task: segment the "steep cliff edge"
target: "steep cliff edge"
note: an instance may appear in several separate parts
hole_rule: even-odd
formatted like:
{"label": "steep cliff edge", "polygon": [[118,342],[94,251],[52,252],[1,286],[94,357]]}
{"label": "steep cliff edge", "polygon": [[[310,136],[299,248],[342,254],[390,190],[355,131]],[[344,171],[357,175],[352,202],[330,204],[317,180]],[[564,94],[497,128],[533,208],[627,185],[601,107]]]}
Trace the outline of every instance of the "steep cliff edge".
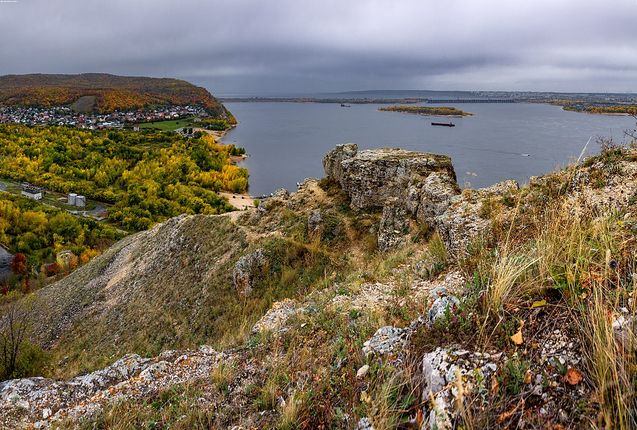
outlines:
{"label": "steep cliff edge", "polygon": [[5,426],[137,428],[151,425],[176,428],[438,428],[579,428],[592,425],[618,428],[618,422],[634,423],[634,394],[628,381],[635,381],[635,309],[633,293],[637,223],[637,152],[612,147],[576,166],[539,178],[522,188],[508,181],[483,190],[459,190],[449,158],[394,149],[359,151],[355,145],[344,145],[327,154],[324,161],[327,179],[305,181],[296,193],[278,192],[256,209],[229,216],[182,216],[125,240],[66,279],[39,292],[34,332],[54,355],[52,376],[82,375],[69,379],[28,378],[0,383],[0,422]]}

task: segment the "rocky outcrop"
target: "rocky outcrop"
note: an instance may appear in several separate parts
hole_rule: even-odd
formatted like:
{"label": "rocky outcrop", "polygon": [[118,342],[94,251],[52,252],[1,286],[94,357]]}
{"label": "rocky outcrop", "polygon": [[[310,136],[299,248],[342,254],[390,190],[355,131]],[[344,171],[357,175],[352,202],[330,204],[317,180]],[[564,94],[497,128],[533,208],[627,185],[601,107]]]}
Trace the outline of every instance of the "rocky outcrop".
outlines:
{"label": "rocky outcrop", "polygon": [[234,287],[241,295],[246,296],[251,293],[256,281],[261,274],[263,269],[267,263],[267,258],[264,250],[259,248],[253,252],[243,256],[236,262],[233,272],[233,281]]}
{"label": "rocky outcrop", "polygon": [[[455,173],[450,158],[446,156],[389,148],[358,151],[356,144],[347,144],[338,146],[326,155],[323,162],[327,177],[339,183],[350,198],[352,207],[357,209],[376,208],[383,208],[390,199],[406,201],[409,194],[411,203],[408,208],[412,213],[416,213],[421,200],[420,191],[425,181],[430,175],[435,174],[438,178],[452,184],[456,183]],[[456,188],[456,194],[460,191]]]}
{"label": "rocky outcrop", "polygon": [[327,177],[340,183],[340,182],[344,175],[342,165],[343,161],[355,157],[358,151],[358,145],[351,143],[346,144],[337,145],[335,149],[329,152],[324,156],[323,161],[324,170]]}
{"label": "rocky outcrop", "polygon": [[428,176],[422,183],[412,185],[408,191],[407,206],[411,213],[415,215],[420,222],[429,222],[445,212],[450,205],[454,198],[460,198],[458,194],[458,186],[454,177],[441,173],[436,172]]}
{"label": "rocky outcrop", "polygon": [[459,257],[465,253],[470,243],[489,233],[491,222],[483,213],[483,203],[494,196],[503,196],[519,188],[515,181],[506,181],[488,188],[461,193],[450,158],[445,156],[397,149],[379,149],[358,151],[356,144],[338,145],[326,155],[323,162],[327,177],[339,183],[350,199],[350,206],[355,209],[383,208],[383,214],[378,237],[379,250],[385,251],[400,246],[408,229],[409,217],[415,218],[419,223],[431,226],[439,231],[452,257]]}
{"label": "rocky outcrop", "polygon": [[286,299],[282,301],[274,303],[271,308],[253,327],[252,332],[255,333],[271,332],[276,333],[281,333],[287,331],[286,324],[290,318],[299,312],[295,301],[290,299]]}
{"label": "rocky outcrop", "polygon": [[43,378],[29,378],[0,382],[0,428],[30,428],[31,423],[35,423],[35,428],[49,427],[52,422],[68,417],[76,419],[91,417],[98,413],[107,402],[117,399],[130,399],[147,397],[174,385],[209,377],[211,371],[221,362],[230,358],[226,355],[215,351],[207,346],[203,346],[197,351],[167,351],[152,359],[143,358],[133,353],[120,359],[107,368],[65,381],[59,381]]}
{"label": "rocky outcrop", "polygon": [[516,181],[511,180],[499,183],[487,188],[475,190],[466,190],[461,194],[450,198],[446,208],[443,212],[433,217],[431,223],[437,230],[447,246],[448,253],[456,258],[465,254],[469,245],[473,242],[484,239],[488,239],[492,223],[484,206],[490,204],[491,199],[500,198],[517,190],[519,187]]}
{"label": "rocky outcrop", "polygon": [[378,249],[381,251],[387,251],[398,247],[404,243],[405,236],[409,231],[409,218],[406,208],[398,200],[394,199],[388,202],[383,209],[382,217],[380,222],[378,234]]}

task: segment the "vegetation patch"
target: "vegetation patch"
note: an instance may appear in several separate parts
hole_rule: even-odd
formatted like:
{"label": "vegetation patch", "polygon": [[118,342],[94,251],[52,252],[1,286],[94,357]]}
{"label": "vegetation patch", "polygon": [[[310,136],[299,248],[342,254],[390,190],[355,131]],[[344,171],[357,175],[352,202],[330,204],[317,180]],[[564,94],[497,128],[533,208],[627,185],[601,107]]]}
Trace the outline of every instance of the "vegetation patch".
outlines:
{"label": "vegetation patch", "polygon": [[147,229],[155,223],[180,214],[216,214],[232,210],[231,206],[216,193],[222,189],[237,193],[245,192],[248,185],[248,171],[231,163],[230,156],[235,150],[233,145],[218,145],[212,136],[206,134],[192,140],[169,133],[138,133],[123,131],[84,131],[62,127],[33,128],[19,125],[0,125],[0,176],[17,181],[27,181],[54,191],[65,193],[74,192],[111,205],[108,213],[109,219],[127,230],[137,231]]}
{"label": "vegetation patch", "polygon": [[383,107],[379,108],[380,111],[399,112],[435,116],[451,116],[455,117],[470,116],[474,114],[453,107],[439,106],[440,107],[404,105],[396,105],[392,106]]}

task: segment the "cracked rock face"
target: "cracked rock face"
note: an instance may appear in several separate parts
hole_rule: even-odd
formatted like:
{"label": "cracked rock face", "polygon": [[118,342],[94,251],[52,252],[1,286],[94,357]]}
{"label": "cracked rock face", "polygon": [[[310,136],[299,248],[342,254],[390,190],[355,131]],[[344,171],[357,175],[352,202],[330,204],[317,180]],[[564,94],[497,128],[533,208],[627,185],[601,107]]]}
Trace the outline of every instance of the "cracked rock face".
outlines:
{"label": "cracked rock face", "polygon": [[406,210],[397,200],[392,200],[384,207],[378,233],[378,249],[382,252],[397,248],[404,243],[405,237],[409,230],[409,218]]}
{"label": "cracked rock face", "polygon": [[[405,207],[415,214],[421,201],[420,192],[424,185],[425,180],[432,174],[436,174],[437,180],[452,184],[456,184],[455,172],[449,157],[426,153],[389,148],[358,151],[356,144],[347,144],[338,146],[326,155],[323,162],[326,175],[331,179],[338,182],[351,199],[351,206],[356,209],[383,208],[390,199],[397,199],[402,202],[412,202]],[[455,194],[459,192],[456,185]]]}
{"label": "cracked rock face", "polygon": [[383,251],[398,247],[402,242],[404,230],[408,231],[409,219],[413,217],[420,223],[430,225],[439,231],[452,257],[461,257],[472,241],[489,234],[491,221],[480,216],[483,202],[494,196],[501,196],[519,188],[515,181],[506,181],[484,189],[461,194],[450,158],[446,156],[389,148],[359,151],[355,144],[338,145],[324,157],[323,163],[327,177],[339,183],[350,199],[350,206],[354,209],[384,209],[378,238],[379,249]]}
{"label": "cracked rock face", "polygon": [[436,227],[447,247],[447,251],[454,257],[459,257],[467,253],[467,249],[471,242],[489,236],[492,223],[490,219],[485,219],[481,214],[482,207],[485,201],[491,198],[500,197],[517,190],[519,187],[516,181],[511,180],[499,183],[492,186],[451,197],[445,210],[433,218],[431,224]]}

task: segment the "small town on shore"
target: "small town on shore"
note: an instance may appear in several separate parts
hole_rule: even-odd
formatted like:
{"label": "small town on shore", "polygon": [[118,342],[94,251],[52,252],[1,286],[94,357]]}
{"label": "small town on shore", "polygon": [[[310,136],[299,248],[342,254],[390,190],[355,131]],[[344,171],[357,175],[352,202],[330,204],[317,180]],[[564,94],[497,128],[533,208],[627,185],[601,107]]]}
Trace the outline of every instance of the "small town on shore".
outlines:
{"label": "small town on shore", "polygon": [[103,129],[118,129],[130,127],[135,128],[137,124],[143,123],[181,119],[192,117],[204,118],[210,116],[203,107],[191,105],[179,106],[171,105],[169,106],[161,106],[147,110],[116,111],[108,113],[85,113],[77,112],[69,107],[61,106],[46,108],[38,107],[0,106],[0,123],[17,123],[32,126],[70,126],[88,130]]}

